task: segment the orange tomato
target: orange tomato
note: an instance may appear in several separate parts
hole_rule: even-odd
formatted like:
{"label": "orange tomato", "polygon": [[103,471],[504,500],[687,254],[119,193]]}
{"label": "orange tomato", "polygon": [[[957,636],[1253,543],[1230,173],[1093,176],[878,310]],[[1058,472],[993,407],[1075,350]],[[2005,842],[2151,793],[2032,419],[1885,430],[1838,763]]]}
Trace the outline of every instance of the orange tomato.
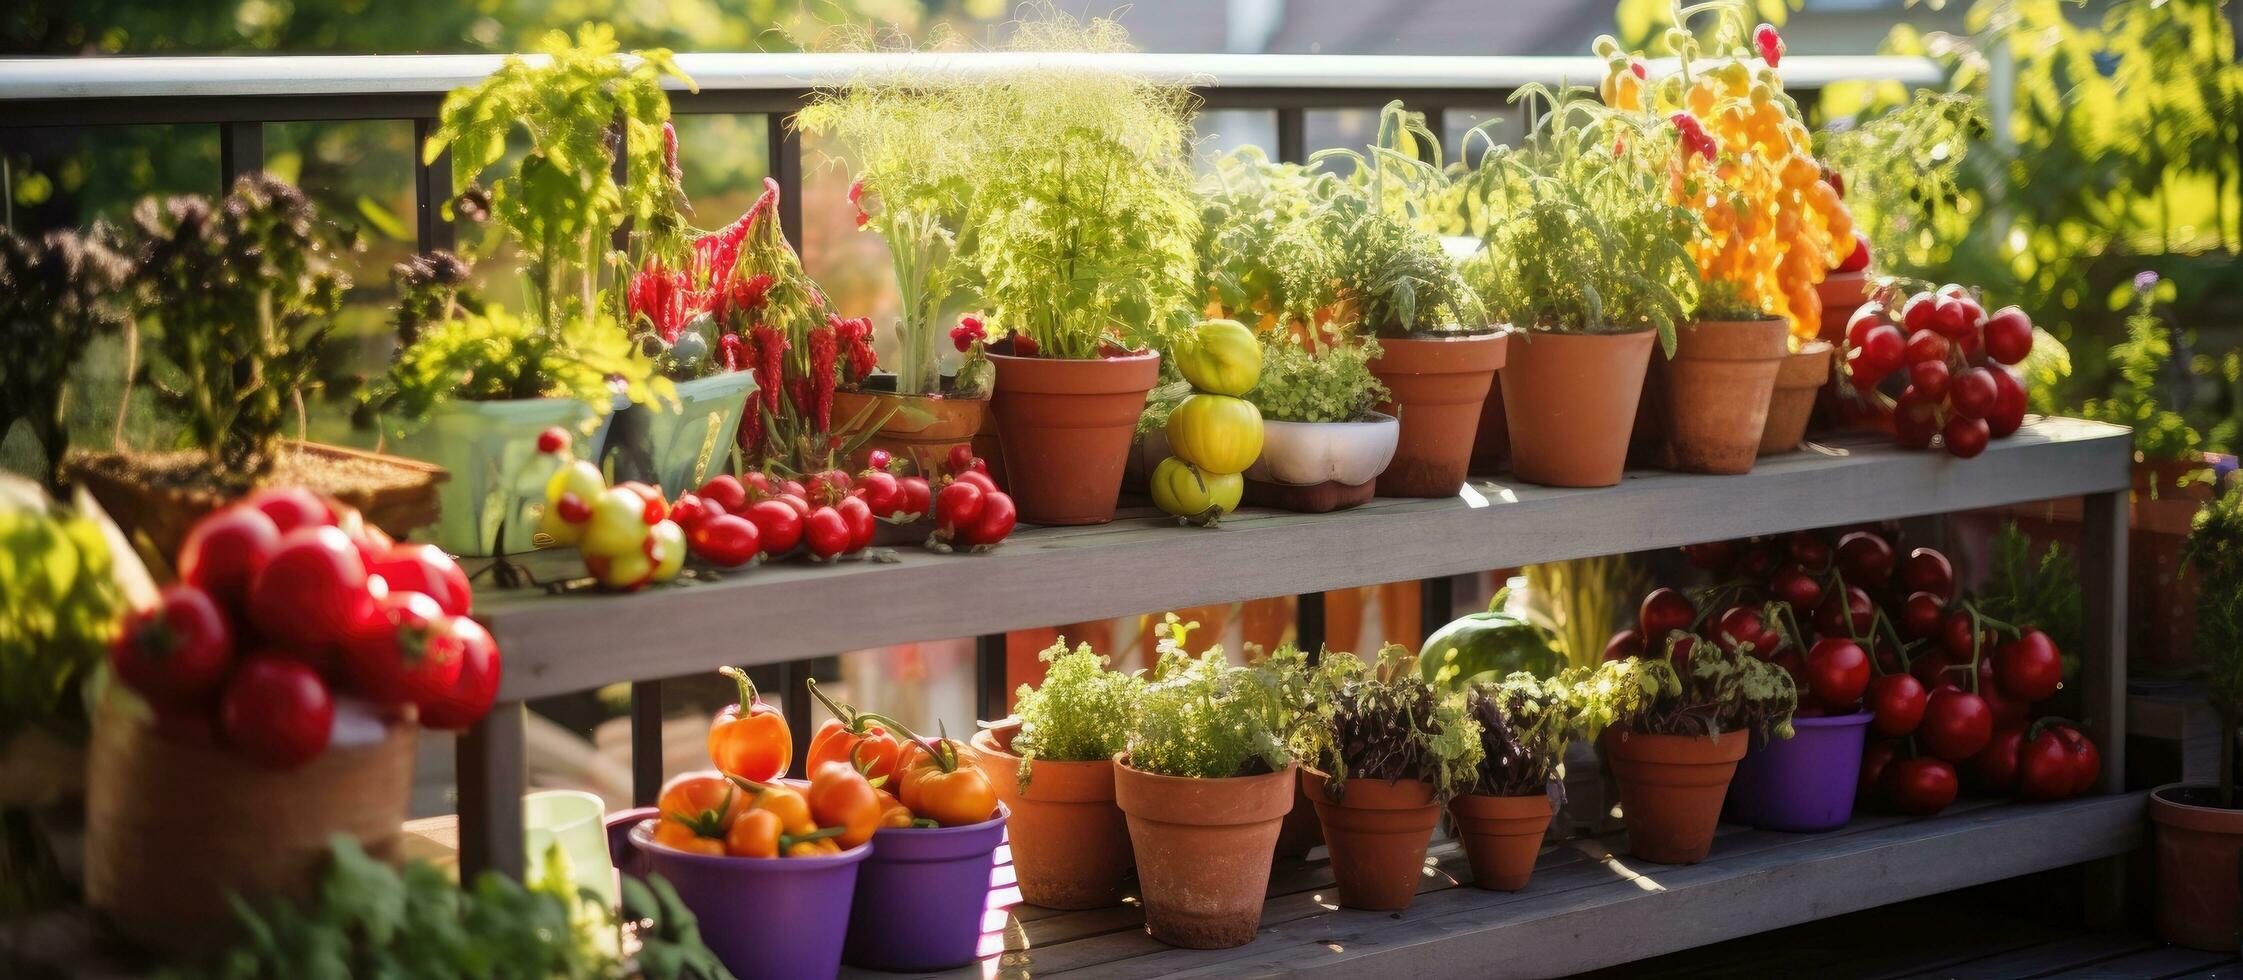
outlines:
{"label": "orange tomato", "polygon": [[910,749],[897,794],[902,803],[918,816],[930,819],[943,826],[959,826],[989,820],[996,808],[996,793],[986,774],[977,766],[959,764],[956,742],[946,739],[935,743],[933,755],[915,745]]}
{"label": "orange tomato", "polygon": [[880,825],[881,811],[877,793],[864,776],[845,763],[827,762],[813,773],[806,799],[811,816],[820,825],[840,828],[841,832],[833,841],[841,848],[853,847],[870,839]]}

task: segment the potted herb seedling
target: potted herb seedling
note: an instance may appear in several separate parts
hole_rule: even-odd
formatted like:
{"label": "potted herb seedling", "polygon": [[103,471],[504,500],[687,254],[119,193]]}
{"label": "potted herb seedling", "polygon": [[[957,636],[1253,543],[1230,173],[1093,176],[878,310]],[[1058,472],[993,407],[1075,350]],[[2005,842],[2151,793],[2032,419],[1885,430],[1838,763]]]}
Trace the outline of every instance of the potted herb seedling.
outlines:
{"label": "potted herb seedling", "polygon": [[1150,934],[1165,943],[1193,948],[1228,948],[1252,941],[1257,931],[1279,826],[1297,798],[1296,765],[1286,743],[1303,703],[1305,656],[1287,647],[1252,666],[1232,665],[1217,644],[1195,659],[1183,650],[1191,627],[1170,615],[1160,628],[1155,676],[1140,695],[1125,750],[1116,760],[1116,802],[1126,815]]}
{"label": "potted herb seedling", "polygon": [[[450,153],[454,185],[466,188],[447,208],[448,215],[493,223],[478,248],[486,254],[511,242],[521,262],[522,313],[467,308],[405,343],[386,380],[369,392],[369,409],[405,452],[479,474],[447,492],[438,544],[463,555],[527,550],[544,474],[533,445],[539,433],[556,425],[588,432],[612,408],[613,380],[634,403],[675,397],[675,387],[628,340],[626,288],[610,250],[617,229],[630,221],[634,234],[672,240],[683,232],[681,187],[668,160],[662,128],[669,114],[662,78],[690,83],[662,49],[622,58],[611,29],[587,25],[575,39],[553,31],[539,43],[540,60],[510,57],[484,81],[450,92],[422,152],[431,163]],[[486,187],[476,181],[493,166],[505,171]],[[597,459],[604,432],[595,433],[587,455]]]}
{"label": "potted herb seedling", "polygon": [[350,246],[300,190],[268,174],[242,176],[220,203],[196,196],[143,200],[133,213],[135,312],[152,329],[136,374],[151,389],[157,410],[180,423],[179,450],[74,452],[64,466],[128,532],[143,533],[165,557],[174,555],[193,521],[257,485],[303,485],[356,507],[372,522],[399,536],[435,520],[441,470],[423,463],[283,438],[291,424],[302,431],[305,393],[317,387],[315,368],[349,280],[337,266],[337,254]]}
{"label": "potted herb seedling", "polygon": [[1695,233],[1696,217],[1667,199],[1664,172],[1673,141],[1631,117],[1602,109],[1570,93],[1559,97],[1542,86],[1527,86],[1512,101],[1531,108],[1538,99],[1551,105],[1520,148],[1492,147],[1463,181],[1469,194],[1494,216],[1485,247],[1464,268],[1492,316],[1523,331],[1511,348],[1501,387],[1513,473],[1530,482],[1561,486],[1607,486],[1620,480],[1654,338],[1669,351],[1695,297],[1696,269],[1686,245]]}
{"label": "potted herb seedling", "polygon": [[128,325],[130,310],[121,293],[131,271],[130,261],[118,251],[113,231],[99,222],[88,232],[54,231],[34,241],[0,228],[0,345],[0,427],[0,440],[21,420],[44,452],[47,467],[42,477],[51,489],[59,489],[69,433],[63,415],[64,390],[71,372],[94,339],[119,334]]}
{"label": "potted herb seedling", "polygon": [[[1125,74],[1048,56],[1013,71],[957,83],[975,85],[982,118],[953,149],[967,165],[961,176],[984,200],[1037,203],[984,212],[971,262],[994,329],[1006,337],[986,350],[996,369],[991,407],[1003,446],[1007,490],[1015,497],[1023,523],[1096,524],[1112,519],[1133,430],[1159,372],[1158,345],[1164,330],[1190,323],[1196,220],[1188,146],[1192,96],[1181,82]],[[1128,50],[1122,29],[1108,20],[1077,23],[1047,8],[1016,32],[1012,50],[1055,54]]]}
{"label": "potted herb seedling", "polygon": [[1787,738],[1798,694],[1790,675],[1781,667],[1753,656],[1749,642],[1723,647],[1677,630],[1669,636],[1657,655],[1631,656],[1606,662],[1576,688],[1584,735],[1603,733],[1602,747],[1616,778],[1632,854],[1656,863],[1689,864],[1702,860],[1710,850],[1727,788],[1751,736]]}
{"label": "potted herb seedling", "polygon": [[[1634,74],[1642,60],[1623,56],[1610,36],[1600,38],[1596,49],[1607,57],[1612,109],[1651,120],[1667,117],[1659,137],[1680,144],[1666,158],[1671,198],[1701,219],[1690,247],[1702,283],[1696,321],[1679,330],[1673,356],[1656,371],[1661,402],[1653,416],[1666,430],[1665,465],[1690,472],[1747,473],[1758,454],[1778,373],[1795,350],[1809,389],[1828,379],[1831,348],[1814,342],[1820,327],[1820,300],[1814,287],[1852,246],[1852,220],[1812,153],[1811,138],[1774,69],[1782,47],[1772,28],[1760,28],[1762,68],[1757,77],[1741,52],[1748,32],[1741,5],[1704,4],[1688,9],[1671,4],[1672,23],[1686,32],[1693,16],[1713,16],[1710,44],[1728,57],[1711,67],[1699,60],[1699,41],[1680,33],[1676,75],[1619,89],[1617,76]],[[1682,111],[1657,112],[1642,92],[1663,85],[1681,93]],[[1783,426],[1805,430],[1803,414]],[[1811,409],[1811,402],[1793,399],[1786,406]]]}
{"label": "potted herb seedling", "polygon": [[1381,350],[1370,366],[1390,395],[1379,410],[1400,420],[1400,434],[1395,457],[1378,479],[1377,493],[1384,496],[1439,497],[1454,495],[1463,485],[1480,416],[1495,374],[1505,362],[1510,330],[1490,327],[1485,306],[1437,235],[1419,225],[1425,197],[1447,181],[1437,140],[1422,116],[1393,101],[1382,110],[1378,141],[1365,153],[1342,151],[1319,154],[1319,159],[1347,159],[1355,163],[1347,193],[1336,196],[1340,284],[1364,334],[1377,336]]}
{"label": "potted herb seedling", "polygon": [[1303,788],[1316,808],[1342,907],[1372,910],[1407,909],[1419,884],[1426,851],[1442,805],[1473,782],[1482,762],[1481,732],[1466,711],[1464,694],[1437,688],[1419,673],[1414,657],[1398,645],[1389,644],[1370,665],[1351,654],[1327,651],[1308,681],[1309,705],[1296,735],[1295,754],[1304,761]]}
{"label": "potted herb seedling", "polygon": [[1518,891],[1528,884],[1543,839],[1557,806],[1563,802],[1563,786],[1556,782],[1574,728],[1572,689],[1586,678],[1587,670],[1573,667],[1547,679],[1522,670],[1492,684],[1473,684],[1466,693],[1466,715],[1476,726],[1481,756],[1469,788],[1449,801],[1448,808],[1473,873],[1473,885],[1487,890]]}
{"label": "potted herb seedling", "polygon": [[1377,408],[1389,395],[1370,365],[1383,353],[1378,339],[1319,341],[1310,336],[1287,335],[1272,338],[1265,346],[1261,382],[1246,396],[1264,415],[1264,444],[1259,458],[1246,472],[1246,501],[1306,512],[1323,512],[1356,505],[1371,499],[1377,481],[1395,455],[1402,426]]}
{"label": "potted herb seedling", "polygon": [[[977,142],[972,131],[991,122],[988,86],[965,80],[880,67],[816,92],[794,121],[804,132],[838,138],[855,179],[848,194],[860,228],[876,232],[887,244],[900,303],[892,371],[872,375],[835,394],[837,411],[850,416],[871,405],[888,419],[864,445],[885,450],[927,477],[938,473],[953,447],[970,444],[984,424],[991,378],[977,347],[953,329],[947,339],[944,329],[977,305],[970,281],[985,206],[982,185],[969,177],[977,164],[961,151]],[[946,348],[963,355],[946,374],[942,363]]]}
{"label": "potted herb seedling", "polygon": [[2243,854],[2243,808],[2238,805],[2235,749],[2239,727],[2243,727],[2243,489],[2232,486],[2197,513],[2188,542],[2187,561],[2198,577],[2196,649],[2207,667],[2205,690],[2219,721],[2218,779],[2215,786],[2174,784],[2157,787],[2150,796],[2150,814],[2157,833],[2157,919],[2159,933],[2169,941],[2201,949],[2230,950],[2237,948],[2239,919],[2243,919],[2243,892],[2238,889],[2238,857]]}
{"label": "potted herb seedling", "polygon": [[1132,866],[1128,828],[1114,800],[1114,756],[1124,748],[1132,711],[1144,685],[1141,674],[1108,670],[1108,661],[1085,642],[1069,652],[1063,638],[1040,655],[1048,670],[1040,686],[1020,688],[1013,717],[974,734],[968,754],[986,771],[1001,800],[1011,809],[1010,836],[1013,864],[1024,901],[1047,908],[1082,909],[1111,906],[1119,902],[1121,881]]}

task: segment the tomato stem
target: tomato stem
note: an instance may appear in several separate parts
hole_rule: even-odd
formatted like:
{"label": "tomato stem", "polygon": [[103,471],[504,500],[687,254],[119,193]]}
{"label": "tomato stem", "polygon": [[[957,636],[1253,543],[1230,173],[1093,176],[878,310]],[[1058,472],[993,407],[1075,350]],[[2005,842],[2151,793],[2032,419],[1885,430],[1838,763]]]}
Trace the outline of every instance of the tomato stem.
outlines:
{"label": "tomato stem", "polygon": [[732,666],[720,666],[717,671],[722,675],[732,678],[738,687],[740,697],[739,704],[743,714],[755,704],[758,699],[758,692],[752,680],[741,670]]}
{"label": "tomato stem", "polygon": [[[914,744],[936,761],[939,767],[946,773],[955,771],[957,767],[955,750],[945,753],[909,728],[891,717],[873,712],[860,712],[856,717],[867,722],[880,724]],[[946,749],[949,741],[945,738],[943,742]]]}

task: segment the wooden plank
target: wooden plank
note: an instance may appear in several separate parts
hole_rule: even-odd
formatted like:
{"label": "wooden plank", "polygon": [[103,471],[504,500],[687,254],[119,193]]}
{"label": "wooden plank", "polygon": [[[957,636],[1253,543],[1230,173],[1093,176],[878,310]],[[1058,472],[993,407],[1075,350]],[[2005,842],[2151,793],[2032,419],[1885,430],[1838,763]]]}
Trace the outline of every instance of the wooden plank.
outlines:
{"label": "wooden plank", "polygon": [[2159,944],[2152,948],[2086,965],[2042,975],[2065,978],[2157,978],[2177,976],[2217,967],[2227,967],[2230,976],[2234,975],[2235,954],[2203,951],[2169,944]]}
{"label": "wooden plank", "polygon": [[[1311,592],[1782,531],[2110,491],[2127,485],[2130,446],[2123,428],[2057,418],[2034,423],[1970,461],[1901,450],[1866,434],[1761,462],[1751,475],[1730,477],[1639,471],[1614,488],[1579,490],[1473,480],[1459,497],[1441,500],[1379,500],[1337,515],[1244,511],[1213,530],[1185,529],[1151,515],[1096,527],[1026,529],[993,553],[962,556],[903,550],[894,562],[778,563],[722,578],[628,595],[547,595],[534,589],[479,594],[479,613],[509,655],[501,696],[518,700],[612,683],[701,672],[723,663],[769,663],[840,651],[1145,613],[1179,606]],[[542,579],[580,573],[569,555],[533,555],[529,563]],[[959,583],[1004,602],[958,602]],[[1147,574],[1152,569],[1220,570],[1220,574]],[[877,598],[882,616],[860,615]]]}
{"label": "wooden plank", "polygon": [[2156,940],[2143,936],[2093,933],[2060,938],[2026,947],[1969,960],[1944,968],[1915,971],[1893,980],[1944,980],[1959,976],[2010,977],[2044,976],[2050,972],[2127,955],[2157,946]]}
{"label": "wooden plank", "polygon": [[1400,915],[1332,910],[1269,926],[1255,943],[1235,950],[1208,952],[1169,950],[1087,970],[1085,976],[1238,975],[1374,968],[1387,974],[1549,976],[1602,967],[1779,927],[2121,853],[2139,845],[2143,836],[2143,795],[2129,794],[2033,805],[1998,805],[1916,820],[1885,818],[1856,822],[1867,828],[1831,835],[1740,834],[1701,865],[1680,868],[1640,865],[1625,857],[1612,860],[1601,880],[1583,887],[1538,877],[1527,891],[1490,902],[1486,893],[1460,887],[1425,895]]}

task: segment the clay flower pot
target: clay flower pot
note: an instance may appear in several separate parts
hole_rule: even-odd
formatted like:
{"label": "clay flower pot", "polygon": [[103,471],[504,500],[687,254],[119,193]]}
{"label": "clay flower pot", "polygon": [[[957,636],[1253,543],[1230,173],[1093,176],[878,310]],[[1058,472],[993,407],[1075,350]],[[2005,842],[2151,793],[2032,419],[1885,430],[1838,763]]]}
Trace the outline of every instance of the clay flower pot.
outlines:
{"label": "clay flower pot", "polygon": [[1547,828],[1553,819],[1554,807],[1547,792],[1521,796],[1465,795],[1450,800],[1448,808],[1472,871],[1474,887],[1490,890],[1517,891],[1526,887],[1535,866]]}
{"label": "clay flower pot", "polygon": [[1263,775],[1215,779],[1181,778],[1148,773],[1129,767],[1126,755],[1116,759],[1115,796],[1127,818],[1150,935],[1167,944],[1191,948],[1230,948],[1255,939],[1268,884],[1270,860],[1282,821],[1298,797],[1295,766]]}
{"label": "clay flower pot", "polygon": [[2243,854],[2243,809],[2219,808],[2216,787],[2173,784],[2159,786],[2150,795],[2149,810],[2156,832],[2156,917],[2159,936],[2172,943],[2204,950],[2233,951],[2239,947],[2239,915],[2243,915],[2243,899],[2239,899],[2238,857]]}
{"label": "clay flower pot", "polygon": [[1551,486],[1592,487],[1616,485],[1624,472],[1629,441],[1656,334],[1648,330],[1622,334],[1590,334],[1529,331],[1511,346],[1501,388],[1510,444],[1512,473],[1524,481]]}
{"label": "clay flower pot", "polygon": [[1834,348],[1832,344],[1816,339],[1784,357],[1777,373],[1758,450],[1761,457],[1795,451],[1804,438],[1819,390],[1831,379]]}
{"label": "clay flower pot", "polygon": [[1700,473],[1741,474],[1749,472],[1759,452],[1776,377],[1787,355],[1788,321],[1778,318],[1741,321],[1702,321],[1680,328],[1675,356],[1659,368],[1668,468]]}
{"label": "clay flower pot", "polygon": [[[942,472],[942,466],[953,446],[970,445],[981,428],[990,403],[987,397],[901,395],[879,387],[893,388],[893,376],[881,375],[869,379],[866,390],[834,392],[833,416],[837,421],[854,418],[871,406],[871,418],[888,418],[848,461],[851,471],[864,467],[872,449],[887,450],[894,458],[910,461],[914,473],[923,476]],[[999,462],[984,457],[994,471]]]}
{"label": "clay flower pot", "polygon": [[1501,389],[1501,373],[1492,381],[1490,393],[1483,403],[1482,413],[1475,437],[1470,466],[1474,473],[1492,473],[1500,471],[1504,466],[1510,453],[1508,428]]}
{"label": "clay flower pot", "polygon": [[1370,421],[1317,423],[1264,420],[1264,444],[1259,458],[1245,471],[1248,503],[1305,512],[1326,512],[1367,502],[1373,495],[1376,483],[1395,455],[1402,428],[1393,417],[1377,413]]}
{"label": "clay flower pot", "polygon": [[1425,855],[1440,812],[1430,784],[1416,780],[1348,779],[1343,784],[1340,800],[1331,798],[1326,774],[1312,769],[1302,769],[1302,788],[1315,807],[1329,854],[1340,906],[1364,910],[1391,911],[1409,908],[1421,879]]}
{"label": "clay flower pot", "polygon": [[1602,743],[1616,777],[1631,854],[1654,863],[1693,864],[1703,859],[1710,850],[1728,786],[1750,740],[1745,733],[1733,732],[1714,737],[1608,732]]}
{"label": "clay flower pot", "polygon": [[1112,520],[1137,419],[1158,376],[1158,353],[1114,351],[1098,359],[1067,359],[1012,356],[1008,341],[987,352],[997,369],[991,405],[1003,447],[1006,491],[1012,496],[1021,522],[1046,525],[1102,524]]}
{"label": "clay flower pot", "polygon": [[1815,287],[1821,302],[1821,316],[1819,325],[1818,338],[1836,345],[1844,339],[1846,327],[1858,307],[1866,302],[1871,292],[1871,285],[1866,272],[1831,273]]}
{"label": "clay flower pot", "polygon": [[1394,459],[1378,478],[1377,495],[1395,497],[1445,497],[1455,495],[1464,485],[1478,423],[1496,371],[1504,365],[1511,332],[1506,328],[1492,333],[1446,337],[1380,338],[1381,356],[1370,361],[1370,369],[1389,390],[1391,398],[1378,409],[1400,421],[1400,434]]}
{"label": "clay flower pot", "polygon": [[1090,762],[1035,761],[1028,790],[1021,789],[1018,778],[1021,757],[1008,750],[1018,725],[976,732],[968,745],[967,756],[987,774],[1001,802],[1011,811],[1009,830],[1012,862],[1023,899],[1032,905],[1060,909],[1091,909],[1119,904],[1121,881],[1132,865],[1130,836],[1122,813],[1115,803],[1114,763],[1109,759]]}

